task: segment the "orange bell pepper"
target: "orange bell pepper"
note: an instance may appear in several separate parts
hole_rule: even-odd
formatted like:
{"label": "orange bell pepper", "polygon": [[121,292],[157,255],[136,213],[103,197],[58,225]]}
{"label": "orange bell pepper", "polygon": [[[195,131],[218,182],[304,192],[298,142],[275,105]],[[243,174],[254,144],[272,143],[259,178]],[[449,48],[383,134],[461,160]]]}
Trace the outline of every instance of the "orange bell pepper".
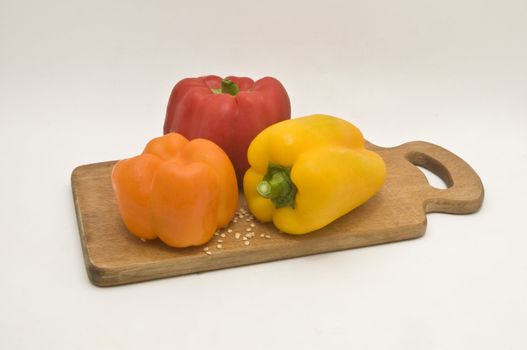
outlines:
{"label": "orange bell pepper", "polygon": [[170,133],[154,139],[149,142],[141,155],[120,161],[114,167],[112,173],[112,183],[121,215],[126,226],[131,233],[143,239],[154,239],[158,237],[166,244],[173,247],[184,247],[203,244],[210,240],[217,229],[227,225],[233,217],[237,207],[238,197],[238,190],[235,172],[233,166],[225,152],[213,142],[203,139],[195,139],[189,142],[182,134]]}

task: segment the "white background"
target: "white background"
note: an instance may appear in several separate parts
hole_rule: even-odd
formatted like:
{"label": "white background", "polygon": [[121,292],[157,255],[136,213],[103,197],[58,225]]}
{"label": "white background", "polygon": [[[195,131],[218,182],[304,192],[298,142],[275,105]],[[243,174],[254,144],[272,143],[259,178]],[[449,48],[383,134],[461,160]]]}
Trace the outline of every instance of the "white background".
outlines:
{"label": "white background", "polygon": [[[1,225],[0,344],[2,349],[383,349],[527,349],[527,232],[526,228],[527,112],[527,2],[519,1],[281,1],[64,1],[0,1],[0,221]],[[443,146],[464,158],[480,175],[487,190],[484,205],[477,214],[462,216],[430,214],[426,236],[417,240],[104,289],[91,285],[85,273],[70,186],[70,172],[78,165],[128,157],[140,152],[145,142],[161,133],[167,99],[173,85],[181,78],[206,74],[260,76],[271,75],[281,80],[291,96],[293,117],[321,112],[353,121],[372,143],[389,147],[413,140],[425,140]]]}

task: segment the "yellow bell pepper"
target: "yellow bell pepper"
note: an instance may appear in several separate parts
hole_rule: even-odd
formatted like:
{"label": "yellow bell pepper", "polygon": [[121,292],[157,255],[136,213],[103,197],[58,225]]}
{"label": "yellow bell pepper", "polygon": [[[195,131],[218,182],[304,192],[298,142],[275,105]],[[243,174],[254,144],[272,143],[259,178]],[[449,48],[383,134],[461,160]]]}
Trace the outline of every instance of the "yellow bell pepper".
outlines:
{"label": "yellow bell pepper", "polygon": [[327,115],[314,115],[280,122],[265,129],[253,140],[248,149],[248,158],[251,168],[245,173],[243,187],[249,210],[261,222],[272,222],[282,232],[293,234],[304,234],[322,228],[365,202],[381,189],[386,175],[386,169],[383,159],[375,152],[365,149],[365,141],[359,129],[347,121]]}

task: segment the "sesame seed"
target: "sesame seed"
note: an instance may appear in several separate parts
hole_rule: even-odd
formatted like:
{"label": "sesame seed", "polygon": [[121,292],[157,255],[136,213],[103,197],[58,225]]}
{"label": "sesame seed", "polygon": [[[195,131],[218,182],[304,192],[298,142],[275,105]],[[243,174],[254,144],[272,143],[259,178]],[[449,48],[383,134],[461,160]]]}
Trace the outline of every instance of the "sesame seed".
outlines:
{"label": "sesame seed", "polygon": [[253,219],[248,218],[244,220],[247,222],[249,222]]}
{"label": "sesame seed", "polygon": [[222,247],[222,244],[217,244],[216,248],[217,247],[219,249],[223,248]]}
{"label": "sesame seed", "polygon": [[250,226],[251,227],[253,227],[254,229],[255,225],[256,224],[251,223]]}
{"label": "sesame seed", "polygon": [[223,238],[227,237],[226,236],[223,232],[220,236]]}
{"label": "sesame seed", "polygon": [[252,231],[252,228],[246,228],[247,233],[248,232]]}
{"label": "sesame seed", "polygon": [[250,240],[249,242],[248,240],[244,242],[245,245],[249,245],[250,244]]}
{"label": "sesame seed", "polygon": [[209,255],[213,254],[209,251],[204,252],[208,255]]}
{"label": "sesame seed", "polygon": [[262,238],[266,236],[264,234],[260,234],[260,238],[261,236]]}
{"label": "sesame seed", "polygon": [[238,239],[240,238],[241,234],[238,232],[235,233],[235,238]]}
{"label": "sesame seed", "polygon": [[272,237],[269,235],[265,235],[265,239],[266,238],[268,239]]}
{"label": "sesame seed", "polygon": [[204,251],[208,251],[209,249],[209,247],[204,247],[203,249]]}
{"label": "sesame seed", "polygon": [[228,233],[232,233],[234,231],[232,229],[228,229],[227,231]]}
{"label": "sesame seed", "polygon": [[218,239],[217,241],[218,243],[222,243],[224,241],[222,239]]}
{"label": "sesame seed", "polygon": [[248,239],[247,235],[246,237],[245,235],[242,239],[245,241]]}
{"label": "sesame seed", "polygon": [[237,216],[239,217],[237,218],[243,218],[243,215],[241,214]]}

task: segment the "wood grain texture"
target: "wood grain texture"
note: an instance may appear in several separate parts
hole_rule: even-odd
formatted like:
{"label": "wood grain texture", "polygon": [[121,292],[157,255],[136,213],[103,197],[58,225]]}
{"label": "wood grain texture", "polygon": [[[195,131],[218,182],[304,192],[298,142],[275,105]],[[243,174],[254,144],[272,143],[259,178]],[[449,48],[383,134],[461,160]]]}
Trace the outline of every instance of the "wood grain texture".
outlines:
{"label": "wood grain texture", "polygon": [[[72,187],[82,247],[88,275],[93,284],[100,286],[110,286],[276,260],[416,238],[424,234],[426,227],[426,213],[439,212],[465,214],[477,211],[482,204],[484,192],[480,178],[466,162],[452,153],[436,145],[420,141],[415,141],[391,148],[382,148],[369,143],[367,147],[379,153],[387,164],[387,178],[382,190],[365,204],[320,230],[306,235],[294,236],[280,233],[270,224],[247,221],[247,217],[239,218],[221,231],[226,237],[215,236],[208,244],[210,256],[203,251],[204,246],[180,249],[172,248],[157,240],[144,242],[127,231],[120,217],[111,184],[110,176],[114,161],[78,166],[72,173]],[[430,187],[424,175],[415,165],[423,166],[438,175],[448,186],[447,190]],[[255,235],[247,246],[241,238],[235,239],[235,233],[245,234],[253,222]],[[244,198],[240,195],[240,207],[246,209]],[[221,250],[217,248],[217,239],[223,239]],[[261,233],[271,238],[260,237]]]}

